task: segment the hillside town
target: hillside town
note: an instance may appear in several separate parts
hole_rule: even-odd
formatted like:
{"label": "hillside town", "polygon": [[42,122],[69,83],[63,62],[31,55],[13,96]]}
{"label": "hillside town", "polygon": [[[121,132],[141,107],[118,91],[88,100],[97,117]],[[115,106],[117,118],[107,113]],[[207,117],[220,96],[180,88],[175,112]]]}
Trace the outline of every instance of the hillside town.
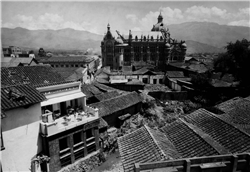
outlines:
{"label": "hillside town", "polygon": [[124,35],[110,22],[103,26],[105,33],[99,43],[100,54],[90,49],[80,51],[47,49],[41,46],[37,49],[24,47],[17,45],[2,46],[1,61],[1,171],[60,172],[194,172],[200,171],[205,172],[250,172],[250,84],[248,74],[250,70],[248,66],[250,62],[250,37],[240,38],[226,44],[223,52],[192,52],[188,52],[190,40],[184,40],[174,37],[161,10],[158,10],[154,25],[148,30],[128,30]]}

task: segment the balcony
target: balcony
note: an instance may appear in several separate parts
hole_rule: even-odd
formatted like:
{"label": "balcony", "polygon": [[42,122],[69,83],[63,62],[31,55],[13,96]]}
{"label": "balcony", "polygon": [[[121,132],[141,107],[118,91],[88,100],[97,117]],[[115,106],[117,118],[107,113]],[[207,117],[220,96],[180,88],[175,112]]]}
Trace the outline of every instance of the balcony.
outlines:
{"label": "balcony", "polygon": [[98,108],[95,109],[88,106],[85,106],[85,111],[75,113],[71,115],[69,115],[53,120],[52,113],[53,112],[49,112],[42,115],[42,120],[40,124],[41,128],[41,133],[44,135],[49,136],[54,135],[61,132],[68,130],[75,127],[80,126],[87,123],[97,119],[99,118]]}

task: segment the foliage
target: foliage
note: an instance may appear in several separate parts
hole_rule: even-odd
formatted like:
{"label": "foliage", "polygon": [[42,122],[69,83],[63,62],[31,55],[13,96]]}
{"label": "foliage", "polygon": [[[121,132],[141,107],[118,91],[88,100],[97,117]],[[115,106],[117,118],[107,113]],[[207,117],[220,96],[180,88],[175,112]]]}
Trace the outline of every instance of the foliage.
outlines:
{"label": "foliage", "polygon": [[209,70],[208,72],[199,74],[200,73],[193,75],[191,75],[191,81],[195,87],[202,88],[206,88],[210,86],[211,74],[211,73]]}
{"label": "foliage", "polygon": [[40,48],[38,52],[38,56],[43,57],[47,56],[46,55],[46,53],[44,49],[42,48]]}
{"label": "foliage", "polygon": [[248,40],[244,39],[240,41],[238,40],[234,43],[230,42],[225,48],[227,49],[227,53],[221,54],[218,58],[214,60],[214,65],[215,69],[217,72],[230,73],[239,81],[240,81],[241,85],[250,85],[250,81],[248,75],[250,72],[250,66],[249,68],[250,60],[250,43]]}

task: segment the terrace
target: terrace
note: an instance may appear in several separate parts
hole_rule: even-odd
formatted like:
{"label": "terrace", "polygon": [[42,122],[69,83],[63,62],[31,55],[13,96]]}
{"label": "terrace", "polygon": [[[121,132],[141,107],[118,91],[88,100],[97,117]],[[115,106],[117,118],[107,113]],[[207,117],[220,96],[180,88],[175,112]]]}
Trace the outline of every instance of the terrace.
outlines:
{"label": "terrace", "polygon": [[55,135],[56,134],[84,124],[99,118],[98,108],[97,110],[95,107],[90,107],[86,105],[86,95],[81,92],[81,82],[73,82],[71,83],[63,84],[38,88],[38,90],[46,96],[46,101],[41,102],[42,119],[41,126],[41,133],[47,136]]}
{"label": "terrace", "polygon": [[42,122],[40,123],[41,127],[41,133],[47,136],[55,135],[56,134],[70,129],[90,122],[91,121],[93,121],[99,118],[98,109],[87,106],[85,106],[85,110],[84,111],[80,110],[74,112],[58,118],[57,119],[53,119],[53,113],[49,111],[46,113],[42,115]]}

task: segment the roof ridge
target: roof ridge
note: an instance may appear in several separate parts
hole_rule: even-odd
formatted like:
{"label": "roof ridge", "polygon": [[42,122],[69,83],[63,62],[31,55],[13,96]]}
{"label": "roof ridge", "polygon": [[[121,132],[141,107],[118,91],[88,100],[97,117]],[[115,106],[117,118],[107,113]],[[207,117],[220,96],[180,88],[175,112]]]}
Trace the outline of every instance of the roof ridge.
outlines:
{"label": "roof ridge", "polygon": [[[203,108],[201,108],[191,113],[190,114],[191,114],[197,111],[202,111],[207,113],[207,115],[213,116],[226,124],[231,126],[236,129],[240,132],[248,136],[249,138],[250,136],[250,134],[238,127],[233,124],[225,119],[221,118],[212,112],[209,111]],[[184,118],[189,118],[188,116],[189,114],[185,116]],[[226,112],[225,114],[227,114]]]}
{"label": "roof ridge", "polygon": [[[164,151],[163,151],[158,143],[158,142],[154,137],[152,133],[150,131],[148,126],[146,125],[143,126],[145,127],[147,131],[150,135],[154,143],[155,143],[163,157],[164,157],[163,160],[167,158],[167,156]],[[164,132],[163,134],[165,135]]]}
{"label": "roof ridge", "polygon": [[215,114],[211,112],[206,110],[207,109],[203,109],[208,112],[209,112],[210,115],[213,116],[227,124],[233,127],[238,130],[242,133],[248,136],[249,138],[250,136],[250,134],[246,132],[240,128],[236,126],[229,121],[228,121],[225,119],[221,118]]}
{"label": "roof ridge", "polygon": [[121,139],[127,136],[128,135],[136,132],[143,129],[144,125],[143,127],[141,127],[129,133],[122,136],[118,137],[118,142],[120,138]]}
{"label": "roof ridge", "polygon": [[[139,97],[139,94],[134,91],[132,92],[130,92],[126,94],[121,94],[117,96],[110,99],[105,100],[100,102],[96,102],[99,103],[109,101],[117,98],[121,98],[119,97],[130,95],[134,93],[138,94]],[[102,94],[97,94],[100,95]],[[114,91],[116,91],[115,89]],[[94,102],[93,104],[95,104]]]}
{"label": "roof ridge", "polygon": [[198,127],[192,124],[187,122],[182,119],[179,120],[181,121],[190,129],[202,139],[207,143],[220,154],[225,154],[232,153],[230,152],[219,143],[213,139],[213,137],[208,134]]}

